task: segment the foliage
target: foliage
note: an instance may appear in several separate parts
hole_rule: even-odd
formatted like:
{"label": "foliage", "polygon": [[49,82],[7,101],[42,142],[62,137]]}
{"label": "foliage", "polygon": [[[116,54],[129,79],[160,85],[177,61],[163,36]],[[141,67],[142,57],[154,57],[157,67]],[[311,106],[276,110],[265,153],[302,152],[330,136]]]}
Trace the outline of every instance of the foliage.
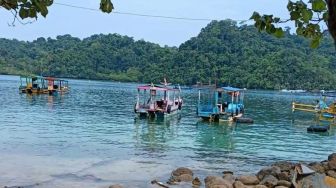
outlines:
{"label": "foliage", "polygon": [[309,0],[307,3],[301,0],[293,2],[294,1],[289,0],[287,6],[290,16],[290,18],[286,20],[281,20],[280,18],[273,15],[261,15],[255,11],[251,17],[255,22],[255,27],[260,31],[265,30],[267,33],[272,34],[278,37],[282,37],[284,33],[282,27],[277,25],[291,21],[295,23],[296,30],[296,34],[311,39],[311,47],[315,48],[319,46],[323,36],[323,32],[325,32],[321,30],[321,22],[327,25],[332,37],[336,42],[336,17],[335,13],[336,9],[336,1],[332,0]]}
{"label": "foliage", "polygon": [[159,83],[165,76],[169,82],[192,85],[198,82],[206,83],[210,81],[240,87],[264,89],[334,89],[336,82],[336,59],[335,52],[331,37],[326,35],[323,40],[323,45],[316,49],[310,49],[309,41],[299,36],[291,34],[289,29],[285,30],[282,38],[278,39],[265,33],[261,33],[253,26],[242,25],[238,27],[235,22],[227,20],[225,21],[213,21],[207,27],[203,28],[199,35],[188,40],[179,47],[164,47],[141,40],[136,41],[132,38],[115,34],[103,35],[94,35],[82,40],[69,35],[59,36],[55,39],[47,38],[40,38],[31,42],[25,42],[16,40],[0,39],[0,73],[12,74],[33,73],[40,75],[73,78],[96,79],[134,82]]}
{"label": "foliage", "polygon": [[[39,13],[41,16],[46,17],[48,13],[48,7],[52,5],[53,4],[53,0],[0,0],[0,8],[2,7],[10,11],[14,11],[15,13],[15,19],[18,13],[21,19],[32,18],[37,18]],[[111,0],[101,0],[100,5],[100,9],[104,12],[110,13],[112,11],[113,7]]]}

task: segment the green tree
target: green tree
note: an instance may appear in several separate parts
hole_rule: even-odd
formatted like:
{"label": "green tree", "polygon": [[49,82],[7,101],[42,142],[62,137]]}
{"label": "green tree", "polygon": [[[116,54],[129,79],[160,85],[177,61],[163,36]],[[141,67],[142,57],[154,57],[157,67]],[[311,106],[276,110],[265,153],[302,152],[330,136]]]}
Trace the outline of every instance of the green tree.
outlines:
{"label": "green tree", "polygon": [[336,0],[313,0],[305,1],[301,0],[297,1],[293,1],[289,0],[287,7],[291,18],[284,20],[273,15],[261,15],[255,11],[251,17],[255,22],[255,27],[260,31],[264,30],[268,33],[280,37],[284,36],[284,30],[280,25],[287,22],[294,22],[296,29],[296,34],[303,36],[311,40],[311,47],[315,48],[318,47],[324,35],[325,31],[321,29],[321,24],[324,23],[328,28],[328,30],[334,40],[335,46],[336,46]]}

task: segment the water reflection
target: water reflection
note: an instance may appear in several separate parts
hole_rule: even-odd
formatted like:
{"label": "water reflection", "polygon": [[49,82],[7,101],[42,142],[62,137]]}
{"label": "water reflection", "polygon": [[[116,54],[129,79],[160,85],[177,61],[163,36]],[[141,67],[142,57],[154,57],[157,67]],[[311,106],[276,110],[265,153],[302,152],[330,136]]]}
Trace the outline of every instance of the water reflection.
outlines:
{"label": "water reflection", "polygon": [[167,150],[169,146],[168,142],[172,141],[177,137],[179,129],[179,124],[181,119],[181,115],[180,114],[173,116],[166,119],[159,119],[155,118],[151,119],[146,118],[144,119],[139,118],[135,118],[134,123],[134,138],[136,141],[136,147],[139,147],[148,151],[154,152],[161,153]]}
{"label": "water reflection", "polygon": [[196,132],[197,130],[196,142],[200,144],[198,145],[202,148],[221,150],[228,152],[234,150],[234,139],[233,139],[236,126],[235,124],[227,122],[210,122],[200,121],[196,123]]}

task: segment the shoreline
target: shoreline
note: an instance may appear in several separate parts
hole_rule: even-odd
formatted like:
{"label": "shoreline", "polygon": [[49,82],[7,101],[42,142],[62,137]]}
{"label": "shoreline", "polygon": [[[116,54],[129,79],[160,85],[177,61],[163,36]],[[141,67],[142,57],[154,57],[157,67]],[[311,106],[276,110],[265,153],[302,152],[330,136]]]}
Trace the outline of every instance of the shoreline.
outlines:
{"label": "shoreline", "polygon": [[[23,185],[8,186],[0,185],[1,188],[18,188],[51,187],[86,187],[109,188],[124,188],[133,187],[140,188],[144,187],[157,188],[184,188],[188,187],[199,188],[281,188],[291,187],[298,188],[309,188],[336,187],[336,153],[328,155],[327,159],[319,162],[305,162],[277,161],[272,163],[268,166],[262,168],[256,173],[247,173],[236,175],[235,172],[225,168],[224,171],[216,173],[218,175],[211,175],[215,173],[204,175],[198,173],[202,170],[195,168],[191,169],[186,167],[180,167],[174,170],[169,175],[169,169],[163,173],[166,176],[155,179],[146,179],[143,183],[134,181],[134,180],[113,181],[101,179],[98,177],[87,175],[80,176],[70,173],[59,179],[52,179],[45,181]],[[102,167],[102,170],[104,170],[108,171],[109,167]],[[76,180],[71,183],[70,179],[75,178]]]}
{"label": "shoreline", "polygon": [[[253,88],[243,88],[251,91],[256,91],[260,90],[263,91],[267,91],[278,92],[286,94],[308,94],[306,93],[315,94],[321,94],[320,89],[307,90],[297,89],[280,89],[282,88],[277,89],[273,89]],[[73,80],[84,81],[88,81],[107,82],[116,83],[135,84],[145,84],[148,82],[134,81],[112,80],[110,79],[94,79],[75,77],[66,77],[50,76],[53,77],[63,79]],[[183,89],[181,90],[197,89],[203,86],[207,86],[208,85],[195,86],[195,84],[190,84],[192,85],[185,84],[181,85],[179,84]],[[17,76],[19,77],[23,75],[15,74],[11,74],[1,73],[0,76]],[[336,90],[326,90],[326,92],[331,91],[329,92],[333,92]]]}
{"label": "shoreline", "polygon": [[[304,163],[296,163],[288,161],[278,161],[269,166],[262,168],[257,174],[248,174],[239,176],[235,176],[233,171],[228,170],[222,172],[224,176],[208,176],[201,180],[191,169],[184,167],[177,168],[176,170],[172,171],[171,176],[166,183],[163,183],[158,180],[153,180],[150,182],[164,188],[173,187],[179,187],[178,185],[183,182],[194,188],[200,187],[211,188],[288,188],[292,187],[297,188],[313,188],[332,187],[336,187],[336,153],[333,153],[328,156],[328,159],[320,162],[314,162],[306,164]],[[111,186],[108,188],[116,188]]]}

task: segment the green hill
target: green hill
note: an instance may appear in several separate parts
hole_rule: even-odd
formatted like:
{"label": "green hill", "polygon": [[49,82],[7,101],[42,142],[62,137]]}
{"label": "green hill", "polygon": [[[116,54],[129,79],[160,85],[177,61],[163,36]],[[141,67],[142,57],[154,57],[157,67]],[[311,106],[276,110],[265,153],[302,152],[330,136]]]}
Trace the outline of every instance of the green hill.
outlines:
{"label": "green hill", "polygon": [[336,62],[335,49],[330,37],[326,37],[319,49],[310,49],[308,41],[287,31],[285,37],[280,39],[266,34],[257,32],[253,26],[238,26],[234,21],[227,20],[223,21],[214,21],[201,30],[200,34],[181,44],[179,48],[173,47],[160,47],[159,45],[143,41],[136,41],[132,38],[115,34],[103,35],[95,35],[81,40],[69,35],[59,36],[55,39],[49,39],[39,38],[32,42],[27,42],[15,40],[0,39],[0,74],[35,74],[49,76],[76,78],[113,80],[121,81],[159,82],[166,76],[170,82],[184,84],[194,84],[198,82],[207,83],[211,80],[239,87],[266,89],[335,89],[336,79]]}

